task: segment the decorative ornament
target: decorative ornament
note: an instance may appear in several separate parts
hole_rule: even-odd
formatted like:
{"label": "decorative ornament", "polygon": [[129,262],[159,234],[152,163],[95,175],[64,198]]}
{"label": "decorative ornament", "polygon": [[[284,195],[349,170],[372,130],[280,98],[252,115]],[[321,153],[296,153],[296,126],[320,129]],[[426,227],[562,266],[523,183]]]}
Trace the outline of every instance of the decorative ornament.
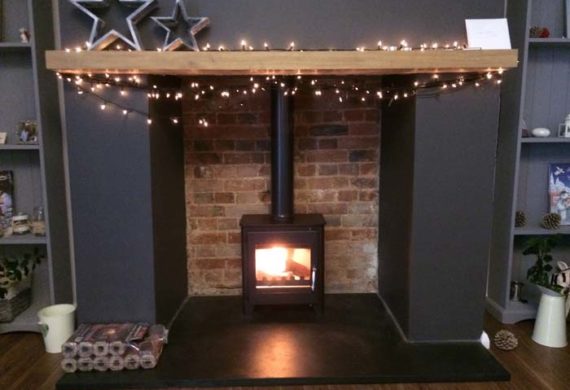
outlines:
{"label": "decorative ornament", "polygon": [[[162,28],[167,31],[162,50],[167,51],[173,51],[183,47],[196,51],[200,51],[195,36],[196,34],[209,25],[210,21],[208,17],[189,17],[183,0],[176,0],[175,6],[172,16],[168,17],[151,17]],[[185,23],[186,27],[181,31],[180,26]]]}
{"label": "decorative ornament", "polygon": [[511,332],[507,330],[501,330],[497,332],[494,338],[494,343],[497,348],[504,351],[510,351],[515,349],[518,345],[518,340],[516,336]]}
{"label": "decorative ornament", "polygon": [[547,213],[543,218],[541,225],[543,228],[551,230],[556,230],[560,228],[561,222],[561,217],[559,214],[553,213]]}
{"label": "decorative ornament", "polygon": [[[72,4],[93,20],[93,24],[87,45],[89,50],[102,50],[106,48],[118,39],[123,41],[135,50],[139,51],[143,50],[140,37],[136,26],[140,21],[156,8],[157,5],[156,0],[69,0]],[[106,22],[92,12],[92,9],[112,8],[118,5],[125,7],[136,8],[125,20],[130,32],[129,38],[117,30],[113,29],[105,33],[103,32]]]}
{"label": "decorative ornament", "polygon": [[546,38],[550,37],[550,32],[548,28],[544,27],[535,26],[530,29],[530,38]]}
{"label": "decorative ornament", "polygon": [[520,228],[526,226],[527,222],[526,214],[522,211],[516,211],[515,216],[515,226],[516,228]]}

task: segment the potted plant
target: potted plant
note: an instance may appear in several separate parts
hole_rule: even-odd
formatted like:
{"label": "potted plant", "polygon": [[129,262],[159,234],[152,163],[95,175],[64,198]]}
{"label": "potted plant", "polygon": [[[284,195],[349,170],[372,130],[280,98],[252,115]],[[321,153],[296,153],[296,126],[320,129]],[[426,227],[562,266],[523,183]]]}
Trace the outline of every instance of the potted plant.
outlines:
{"label": "potted plant", "polygon": [[527,279],[538,286],[541,292],[541,296],[533,333],[532,339],[539,344],[551,347],[563,347],[567,345],[566,332],[566,296],[568,292],[568,285],[564,283],[565,275],[568,271],[568,266],[563,262],[559,262],[556,270],[552,265],[553,257],[551,252],[558,242],[558,237],[536,237],[528,240],[522,255],[536,255],[535,264],[527,271]]}
{"label": "potted plant", "polygon": [[4,255],[0,256],[0,322],[10,322],[18,315],[29,307],[31,302],[31,282],[34,269],[41,262],[41,257],[37,248],[31,253],[23,253],[15,255]]}

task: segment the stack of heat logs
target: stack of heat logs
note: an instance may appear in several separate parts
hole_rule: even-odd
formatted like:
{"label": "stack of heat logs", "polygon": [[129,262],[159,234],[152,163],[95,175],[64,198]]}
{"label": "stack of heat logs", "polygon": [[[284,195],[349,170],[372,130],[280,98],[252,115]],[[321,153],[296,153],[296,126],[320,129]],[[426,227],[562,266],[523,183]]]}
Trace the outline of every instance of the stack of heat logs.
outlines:
{"label": "stack of heat logs", "polygon": [[168,330],[162,325],[151,325],[139,323],[137,324],[82,324],[62,347],[63,360],[61,362],[61,366],[64,371],[70,373],[78,371],[112,371],[144,369],[151,369],[155,367],[161,354],[163,347],[167,342]]}

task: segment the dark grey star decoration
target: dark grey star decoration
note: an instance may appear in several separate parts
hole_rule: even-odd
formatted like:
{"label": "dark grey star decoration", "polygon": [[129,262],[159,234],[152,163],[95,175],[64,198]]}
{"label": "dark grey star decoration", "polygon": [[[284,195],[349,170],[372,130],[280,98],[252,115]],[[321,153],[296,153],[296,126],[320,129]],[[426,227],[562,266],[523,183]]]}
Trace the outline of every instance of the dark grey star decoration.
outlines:
{"label": "dark grey star decoration", "polygon": [[209,18],[205,17],[189,17],[183,0],[176,0],[174,11],[171,17],[151,17],[162,28],[167,31],[162,50],[171,51],[184,47],[196,51],[200,51],[195,36],[196,34],[209,25]]}
{"label": "dark grey star decoration", "polygon": [[[69,0],[72,4],[93,20],[93,24],[90,36],[87,42],[89,50],[102,50],[106,48],[114,42],[119,39],[123,41],[132,48],[139,51],[143,49],[142,43],[136,25],[152,11],[157,7],[156,0]],[[121,14],[125,12],[125,6],[134,10],[122,21],[128,27],[129,37],[116,29],[111,29],[105,33],[106,20],[96,15],[92,10],[103,9],[105,16]],[[119,11],[114,10],[118,7],[122,9]]]}

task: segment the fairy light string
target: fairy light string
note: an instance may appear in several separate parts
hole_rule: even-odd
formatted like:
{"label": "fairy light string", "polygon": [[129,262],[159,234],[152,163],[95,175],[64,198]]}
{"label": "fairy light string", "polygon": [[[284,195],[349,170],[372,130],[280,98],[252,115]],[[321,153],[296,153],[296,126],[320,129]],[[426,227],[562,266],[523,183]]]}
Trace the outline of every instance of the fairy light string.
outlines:
{"label": "fairy light string", "polygon": [[[371,100],[386,101],[390,104],[415,96],[419,90],[425,90],[434,95],[445,93],[470,86],[477,88],[487,85],[498,85],[502,83],[503,69],[493,72],[458,74],[423,74],[405,78],[414,81],[391,85],[389,79],[378,77],[354,78],[295,76],[279,76],[275,75],[241,78],[239,82],[228,83],[227,79],[218,77],[196,79],[188,78],[183,87],[178,89],[167,88],[156,85],[149,85],[142,76],[132,75],[91,74],[77,75],[57,74],[60,79],[73,86],[78,94],[92,96],[102,111],[116,111],[125,116],[132,114],[144,116],[151,125],[153,120],[146,112],[127,106],[128,91],[132,89],[145,91],[150,100],[171,100],[176,101],[186,98],[196,101],[204,99],[244,99],[252,95],[265,92],[273,86],[281,89],[284,95],[310,94],[315,98],[332,97],[340,104],[358,101],[365,103]],[[373,51],[394,51],[465,50],[465,45],[455,42],[441,45],[437,42],[423,43],[418,46],[412,46],[404,39],[397,45],[386,45],[380,40],[372,50],[362,45],[356,48],[356,52]],[[217,51],[304,51],[291,41],[286,48],[273,48],[270,43],[264,41],[262,49],[256,49],[245,40],[241,40],[238,49],[229,49],[222,45],[218,46]],[[118,99],[110,99],[102,92],[110,87],[119,89]],[[65,49],[66,53],[81,53],[86,46]],[[288,87],[284,81],[284,77],[296,77],[294,86]],[[178,117],[169,118],[173,124],[182,124],[182,119]],[[198,120],[200,126],[208,127],[208,122],[204,117]],[[216,50],[208,43],[202,47],[203,51]],[[123,46],[116,45],[113,50],[125,50]],[[312,51],[351,51],[325,49]]]}

